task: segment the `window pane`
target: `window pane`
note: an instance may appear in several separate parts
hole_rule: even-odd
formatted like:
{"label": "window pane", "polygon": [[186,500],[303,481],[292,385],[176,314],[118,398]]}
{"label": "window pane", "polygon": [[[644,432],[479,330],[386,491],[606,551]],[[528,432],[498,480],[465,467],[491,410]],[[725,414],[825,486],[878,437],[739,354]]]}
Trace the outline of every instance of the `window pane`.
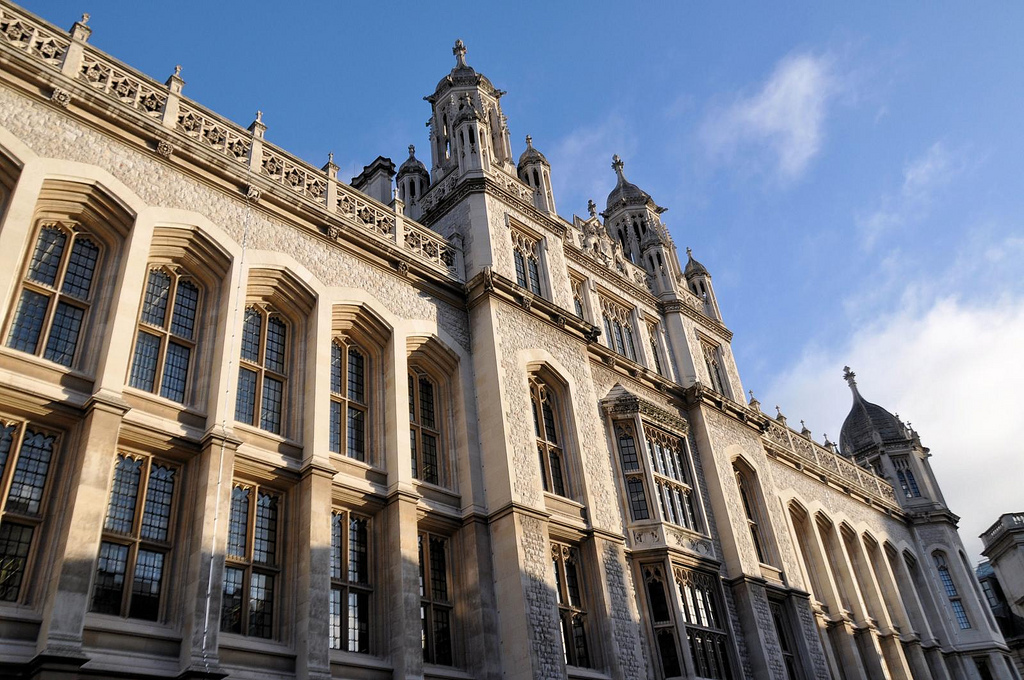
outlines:
{"label": "window pane", "polygon": [[582,603],[581,594],[578,576],[575,562],[566,560],[565,563],[566,587],[569,599],[569,604],[574,607],[582,608]]}
{"label": "window pane", "polygon": [[139,331],[137,338],[129,383],[133,387],[150,392],[154,391],[156,374],[160,345],[160,338],[149,333]]}
{"label": "window pane", "polygon": [[343,536],[345,517],[344,513],[333,513],[332,518],[331,568],[331,578],[340,580],[343,576]]}
{"label": "window pane", "polygon": [[369,615],[368,598],[366,594],[361,592],[350,592],[348,599],[348,651],[352,652],[367,653],[369,649]]}
{"label": "window pane", "polygon": [[232,491],[232,495],[227,552],[230,557],[246,558],[248,520],[249,514],[249,490],[236,486]]}
{"label": "window pane", "polygon": [[550,398],[542,400],[542,414],[544,423],[546,440],[554,444],[558,444],[558,437],[555,422],[555,417],[551,403]]}
{"label": "window pane", "polygon": [[28,278],[51,287],[55,284],[57,274],[66,243],[67,237],[65,232],[56,227],[49,226],[41,228],[29,267]]}
{"label": "window pane", "polygon": [[575,666],[589,667],[589,657],[584,625],[584,618],[580,615],[573,615],[571,622],[575,661]]}
{"label": "window pane", "polygon": [[342,590],[334,588],[330,591],[329,608],[330,649],[342,649]]}
{"label": "window pane", "polygon": [[549,452],[549,456],[551,471],[552,492],[561,496],[566,496],[566,490],[562,465],[561,457],[558,451],[552,448]]}
{"label": "window pane", "polygon": [[79,334],[84,317],[84,310],[60,301],[57,306],[43,358],[70,367],[72,363],[77,345]]}
{"label": "window pane", "polygon": [[632,332],[628,325],[624,328],[624,332],[626,356],[630,359],[636,361],[636,356],[635,347]]}
{"label": "window pane", "polygon": [[7,346],[17,350],[32,353],[36,352],[39,336],[44,323],[49,301],[48,297],[37,292],[26,289],[22,292],[6,342]]}
{"label": "window pane", "polygon": [[360,461],[365,461],[365,414],[360,410],[354,407],[350,406],[348,410],[348,433],[347,452],[348,456]]}
{"label": "window pane", "polygon": [[141,474],[142,460],[132,458],[118,454],[113,483],[104,524],[104,530],[124,534],[130,534],[133,526]]}
{"label": "window pane", "polygon": [[450,612],[446,609],[436,608],[432,608],[433,618],[433,635],[434,663],[441,665],[452,665],[451,633],[450,624]]}
{"label": "window pane", "polygon": [[424,378],[419,378],[420,411],[421,423],[424,427],[435,428],[434,387],[430,381]]}
{"label": "window pane", "polygon": [[245,310],[242,333],[241,356],[242,359],[255,363],[259,363],[259,348],[260,336],[262,325],[262,315],[255,309],[250,307]]}
{"label": "window pane", "polygon": [[271,565],[276,564],[276,550],[278,507],[278,499],[274,495],[261,492],[258,495],[254,536],[253,557],[254,562]]}
{"label": "window pane", "polygon": [[224,572],[224,584],[222,596],[221,624],[219,629],[226,632],[237,633],[242,633],[241,623],[243,598],[243,580],[244,572],[240,569],[227,567]]}
{"label": "window pane", "polygon": [[38,514],[50,462],[55,437],[45,435],[28,430],[25,435],[13,475],[6,505],[6,511],[32,515]]}
{"label": "window pane", "polygon": [[0,479],[2,479],[13,442],[13,437],[16,429],[15,425],[0,426]]}
{"label": "window pane", "polygon": [[159,616],[159,603],[162,577],[164,566],[164,554],[140,549],[137,554],[129,613],[130,617],[156,621]]}
{"label": "window pane", "polygon": [[431,592],[433,601],[448,602],[448,589],[446,563],[447,540],[441,538],[431,537],[429,541],[429,555]]}
{"label": "window pane", "polygon": [[175,469],[153,463],[149,476],[145,505],[141,523],[140,536],[145,539],[157,541],[166,541],[168,537],[171,506],[173,495]]}
{"label": "window pane", "polygon": [[514,252],[514,258],[517,282],[520,287],[527,288],[527,281],[525,269],[525,263],[523,254],[517,249]]}
{"label": "window pane", "polygon": [[432,435],[424,433],[422,436],[421,458],[422,456],[422,474],[420,478],[424,481],[434,484],[439,484],[439,476],[437,454],[437,439]]}
{"label": "window pane", "polygon": [[671,621],[670,613],[663,583],[657,580],[653,580],[648,582],[647,586],[650,600],[652,620],[656,623],[663,623]]}
{"label": "window pane", "polygon": [[614,342],[614,349],[621,355],[625,355],[623,339],[622,327],[619,321],[615,320],[613,324]]}
{"label": "window pane", "polygon": [[657,635],[657,641],[662,663],[663,670],[666,677],[673,677],[682,675],[680,664],[674,638],[674,629],[665,629],[659,631]]}
{"label": "window pane", "polygon": [[199,291],[198,287],[190,281],[180,281],[176,293],[171,325],[171,333],[187,339],[192,339],[198,307]]}
{"label": "window pane", "polygon": [[410,444],[411,458],[412,478],[420,478],[420,473],[418,465],[418,449],[416,433],[416,429],[410,429]]}
{"label": "window pane", "polygon": [[365,402],[365,363],[363,355],[356,348],[350,348],[348,352],[348,397],[359,402]]}
{"label": "window pane", "polygon": [[249,609],[249,616],[248,635],[268,639],[273,636],[274,592],[274,577],[266,574],[253,573],[251,577]]}
{"label": "window pane", "polygon": [[539,278],[539,271],[537,259],[533,257],[528,257],[529,288],[534,294],[541,295],[541,290]]}
{"label": "window pane", "polygon": [[367,520],[358,518],[351,518],[349,525],[349,559],[348,578],[351,583],[368,583],[368,547]]}
{"label": "window pane", "polygon": [[635,443],[635,439],[630,431],[622,430],[620,432],[618,441],[622,466],[624,471],[633,471],[639,469],[639,463]]}
{"label": "window pane", "polygon": [[0,601],[17,601],[25,571],[33,534],[33,528],[13,523],[9,521],[0,522]]}
{"label": "window pane", "polygon": [[331,348],[331,386],[330,388],[333,393],[342,394],[343,352],[343,348],[336,343],[332,343]]}
{"label": "window pane", "polygon": [[627,480],[627,487],[632,518],[634,520],[649,519],[649,514],[643,482],[640,478],[631,478]]}
{"label": "window pane", "polygon": [[152,270],[149,274],[143,305],[141,318],[143,322],[160,327],[164,327],[171,283],[170,275],[161,270]]}
{"label": "window pane", "polygon": [[177,402],[184,402],[191,350],[190,348],[173,342],[169,342],[165,359],[164,370],[161,388],[161,396]]}
{"label": "window pane", "polygon": [[252,425],[254,421],[255,413],[256,386],[257,380],[257,372],[244,368],[239,368],[238,384],[237,389],[236,411],[235,418],[240,422]]}
{"label": "window pane", "polygon": [[337,453],[341,453],[341,427],[343,404],[332,400],[330,403],[330,451]]}
{"label": "window pane", "polygon": [[264,375],[263,394],[261,413],[261,428],[280,435],[281,429],[283,394],[283,383],[279,380]]}
{"label": "window pane", "polygon": [[268,321],[267,332],[266,359],[265,367],[269,370],[284,374],[285,372],[286,325],[281,320],[275,317],[271,317]]}
{"label": "window pane", "polygon": [[108,614],[119,615],[121,608],[128,554],[129,550],[127,546],[103,542],[100,548],[92,607],[93,611]]}
{"label": "window pane", "polygon": [[99,254],[99,249],[90,239],[80,237],[75,240],[69,261],[62,288],[62,293],[84,300],[88,300]]}

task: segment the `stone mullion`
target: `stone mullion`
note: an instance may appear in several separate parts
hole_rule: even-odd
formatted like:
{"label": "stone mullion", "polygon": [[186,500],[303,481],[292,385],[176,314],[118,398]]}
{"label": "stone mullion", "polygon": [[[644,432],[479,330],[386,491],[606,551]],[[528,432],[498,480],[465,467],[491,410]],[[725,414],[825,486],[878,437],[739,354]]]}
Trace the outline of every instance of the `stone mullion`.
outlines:
{"label": "stone mullion", "polygon": [[194,481],[187,488],[194,492],[184,505],[191,510],[181,533],[190,536],[190,540],[181,544],[181,551],[175,562],[184,574],[180,599],[182,641],[179,657],[180,677],[203,677],[219,669],[218,648],[226,542],[230,513],[230,504],[235,453],[240,442],[220,436],[207,436],[199,455],[189,463],[187,472]]}
{"label": "stone mullion", "polygon": [[51,521],[56,524],[64,520],[55,539],[57,546],[48,584],[42,584],[42,618],[36,644],[37,655],[47,661],[58,659],[77,666],[86,660],[82,652],[84,620],[90,605],[91,585],[99,551],[121,422],[129,407],[117,398],[94,396],[86,405],[86,412],[76,438],[68,435],[58,463],[52,470],[62,469],[69,472],[71,479],[66,482],[67,496],[56,503],[54,509],[63,508],[64,518],[54,516]]}
{"label": "stone mullion", "polygon": [[298,680],[329,680],[331,676],[329,643],[330,637],[330,617],[329,606],[331,586],[331,516],[333,470],[313,464],[306,467],[297,488],[294,519],[298,550],[294,562],[297,587],[296,616],[296,640],[297,662],[296,676]]}

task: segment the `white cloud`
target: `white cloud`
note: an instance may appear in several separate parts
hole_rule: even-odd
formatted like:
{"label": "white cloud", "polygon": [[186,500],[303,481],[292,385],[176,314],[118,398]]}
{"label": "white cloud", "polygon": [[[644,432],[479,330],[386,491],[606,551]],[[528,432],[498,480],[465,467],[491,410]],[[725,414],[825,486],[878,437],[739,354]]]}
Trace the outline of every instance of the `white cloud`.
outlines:
{"label": "white cloud", "polygon": [[791,181],[801,176],[822,146],[827,105],[839,89],[831,58],[823,55],[795,54],[783,58],[758,92],[748,96],[741,95],[727,109],[710,111],[702,130],[702,138],[711,156],[728,161],[734,160],[739,152],[753,150],[753,162],[758,165],[764,162],[762,154],[768,152],[780,180]]}
{"label": "white cloud", "polygon": [[808,348],[796,364],[782,370],[764,392],[765,403],[780,403],[792,423],[804,418],[819,440],[824,430],[836,441],[842,421],[849,410],[852,399],[841,379],[842,366],[848,364],[856,371],[862,395],[910,421],[933,452],[930,460],[949,508],[961,516],[961,535],[973,560],[980,555],[981,543],[978,537],[1001,513],[1021,510],[1022,455],[1024,451],[1024,418],[1019,417],[1024,370],[1020,349],[1024,347],[1024,296],[1005,295],[994,299],[940,298],[924,311],[904,309],[857,330],[848,343],[836,349]]}
{"label": "white cloud", "polygon": [[897,194],[883,197],[878,208],[868,215],[857,220],[865,250],[871,250],[880,238],[893,232],[912,222],[925,218],[930,212],[936,193],[948,184],[961,171],[963,166],[956,154],[951,153],[942,142],[936,142],[921,156],[906,164],[903,170],[903,182]]}
{"label": "white cloud", "polygon": [[[608,192],[614,187],[615,177],[610,168],[613,154],[622,156],[628,166],[631,153],[636,149],[636,137],[624,117],[617,113],[612,113],[602,121],[577,128],[554,144],[550,153],[545,152],[554,169],[552,173],[553,189],[560,206],[560,211],[564,216],[574,212],[585,216],[586,201],[591,198],[597,203],[600,210],[604,210],[604,202]],[[544,146],[542,140],[536,140],[540,149]]]}

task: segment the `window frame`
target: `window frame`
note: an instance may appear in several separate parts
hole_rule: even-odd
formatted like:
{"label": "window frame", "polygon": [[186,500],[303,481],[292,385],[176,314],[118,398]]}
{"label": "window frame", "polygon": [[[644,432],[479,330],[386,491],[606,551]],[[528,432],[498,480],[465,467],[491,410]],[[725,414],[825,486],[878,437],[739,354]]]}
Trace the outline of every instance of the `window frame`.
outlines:
{"label": "window frame", "polygon": [[[193,380],[199,360],[199,328],[203,321],[203,309],[205,301],[205,290],[201,280],[183,267],[173,264],[150,264],[147,268],[147,274],[136,324],[136,333],[133,340],[126,384],[130,387],[188,407],[193,401]],[[183,399],[179,401],[163,394],[168,347],[173,342],[189,349],[189,358],[183,391]],[[138,343],[142,332],[159,338],[159,347],[154,369],[154,385],[152,390],[132,384],[137,359]],[[146,303],[152,274],[161,271],[170,277],[164,323],[159,327],[144,320]],[[187,282],[196,287],[197,295],[194,313],[192,338],[188,338],[174,333],[171,329],[178,304],[177,295],[180,285]]]}
{"label": "window frame", "polygon": [[[79,221],[70,219],[42,219],[37,221],[31,242],[23,259],[19,280],[4,328],[4,347],[31,355],[71,370],[79,369],[83,346],[88,338],[92,322],[91,313],[103,305],[97,304],[97,289],[102,287],[101,281],[108,248],[106,243],[93,231]],[[61,362],[46,356],[50,344],[54,321],[61,303],[81,311],[82,317],[76,334],[74,351],[68,363]],[[46,299],[45,311],[32,350],[18,349],[12,345],[13,337],[23,297],[26,290]],[[62,234],[65,240],[52,285],[31,278],[30,273],[33,260],[44,231],[52,227]],[[90,285],[87,297],[83,299],[64,291],[73,250],[79,240],[88,240],[96,249],[96,257],[90,275]]]}
{"label": "window frame", "polygon": [[[280,633],[283,596],[282,591],[284,569],[283,558],[285,538],[282,530],[287,524],[285,494],[279,490],[259,484],[235,479],[231,485],[228,525],[229,532],[224,554],[224,577],[221,590],[222,600],[219,632],[256,639],[277,640]],[[274,523],[274,546],[273,563],[259,562],[254,558],[260,493],[269,495],[276,503]],[[252,574],[272,577],[270,636],[253,633],[252,588]],[[231,550],[231,527],[236,488],[245,490],[248,496],[248,503],[245,532],[244,555],[234,555]],[[229,569],[242,571],[242,578],[240,588],[239,631],[230,630],[225,627],[225,610],[227,575]]]}
{"label": "window frame", "polygon": [[[651,650],[652,657],[666,678],[685,677],[685,666],[684,655],[679,645],[677,611],[672,605],[672,598],[677,597],[669,580],[665,577],[664,564],[657,562],[640,564],[640,571],[644,588],[644,600],[647,607],[648,617],[653,643]],[[668,615],[667,620],[656,620],[654,614],[654,604],[650,585],[655,582],[661,584]],[[662,635],[666,635],[672,646],[679,672],[670,675],[661,643]]]}
{"label": "window frame", "polygon": [[[706,524],[702,515],[700,498],[695,479],[695,470],[686,437],[672,433],[643,421],[644,442],[654,486],[652,491],[658,498],[661,521],[699,533],[704,533]],[[673,459],[666,456],[666,451],[675,454]],[[666,450],[668,445],[674,445],[674,449]],[[679,523],[676,519],[682,519],[684,523]],[[673,475],[673,469],[679,473]]]}
{"label": "window frame", "polygon": [[775,560],[775,554],[765,529],[769,523],[765,518],[765,510],[756,473],[748,464],[735,459],[732,464],[733,474],[739,496],[756,555],[760,564],[772,566]]}
{"label": "window frame", "polygon": [[[334,606],[334,593],[339,592],[338,635],[334,632],[334,613],[329,611],[330,631],[329,646],[332,650],[369,655],[374,653],[375,647],[374,622],[374,605],[373,600],[375,591],[372,575],[374,571],[374,542],[373,521],[371,517],[346,508],[335,506],[331,513],[331,590],[329,609]],[[353,521],[363,521],[366,536],[365,557],[366,581],[352,580],[352,548],[351,543],[352,525]],[[351,609],[350,598],[352,594],[365,596],[365,649],[352,649],[352,640],[349,636],[351,629]],[[340,521],[342,530],[336,533],[335,528]],[[335,543],[335,536],[341,537],[340,545]]]}
{"label": "window frame", "polygon": [[[410,413],[410,435],[412,476],[414,480],[448,489],[450,482],[448,470],[448,450],[446,438],[447,424],[446,393],[442,381],[416,364],[410,363],[408,372]],[[434,437],[436,442],[436,477],[432,479],[426,478],[423,451],[424,435]],[[433,427],[423,423],[422,381],[429,382],[433,391]]]}
{"label": "window frame", "polygon": [[627,359],[636,363],[641,363],[640,356],[637,351],[636,342],[638,335],[637,331],[634,327],[633,318],[635,309],[613,300],[606,295],[602,293],[599,294],[603,329],[607,339],[606,346],[614,352]]}
{"label": "window frame", "polygon": [[[49,501],[56,483],[52,480],[61,473],[53,471],[61,456],[62,433],[48,427],[40,427],[32,421],[0,417],[0,429],[13,428],[10,445],[0,473],[0,527],[16,526],[30,529],[29,545],[24,557],[14,598],[1,598],[0,602],[9,602],[17,604],[30,604],[34,580],[33,568],[44,548],[38,535],[46,531],[48,519],[45,509],[49,507]],[[34,514],[8,508],[11,491],[14,485],[14,477],[21,459],[27,435],[30,430],[36,435],[52,439],[49,458],[38,501],[39,511]],[[5,579],[0,578],[0,594],[7,586],[2,585]],[[0,570],[0,577],[5,574]]]}
{"label": "window frame", "polygon": [[[88,611],[107,615],[159,622],[165,621],[168,606],[170,581],[174,573],[172,555],[176,538],[175,534],[176,518],[179,512],[182,466],[167,460],[120,449],[116,455],[102,528],[101,544],[110,544],[129,548],[123,575],[122,593],[117,613],[101,612],[96,609],[96,598],[101,566],[97,563]],[[163,565],[159,590],[156,618],[151,619],[131,615],[131,602],[134,597],[134,587],[139,550],[146,550],[163,555]],[[163,541],[142,537],[142,526],[149,498],[151,475],[155,466],[166,468],[175,476],[168,511],[167,535]],[[138,486],[135,491],[135,497],[129,533],[117,532],[107,527],[118,471],[118,464],[122,459],[140,462]]]}
{"label": "window frame", "polygon": [[[450,667],[457,666],[455,623],[455,599],[454,573],[452,559],[454,537],[423,529],[418,530],[418,565],[420,581],[420,605],[424,663]],[[448,599],[443,599],[434,593],[435,567],[433,558],[434,552],[433,541],[442,541],[445,559],[443,578]],[[448,663],[438,660],[436,620],[435,611],[448,612]]]}
{"label": "window frame", "polygon": [[570,289],[572,294],[574,307],[573,313],[581,320],[586,320],[588,316],[587,311],[587,298],[585,292],[586,278],[578,276],[571,272],[569,276],[570,284]]}
{"label": "window frame", "polygon": [[931,553],[934,567],[939,578],[939,584],[949,604],[954,616],[952,622],[956,624],[960,630],[969,630],[974,628],[963,602],[963,596],[959,593],[959,589],[949,567],[949,559],[945,552],[936,550]]}
{"label": "window frame", "polygon": [[[587,614],[588,591],[586,573],[583,563],[581,546],[553,539],[550,542],[552,564],[555,576],[556,605],[558,610],[560,635],[562,639],[565,665],[581,668],[592,668],[596,665],[591,645],[587,639],[592,637]],[[575,575],[577,596],[574,603],[569,584],[569,568],[570,564]],[[575,636],[577,630],[582,630],[583,652],[584,656],[581,660]]]}
{"label": "window frame", "polygon": [[[729,630],[727,618],[728,614],[722,596],[719,577],[709,573],[673,563],[672,568],[674,580],[676,584],[679,610],[682,614],[682,625],[689,644],[688,654],[692,672],[698,678],[710,680],[732,680],[735,663],[732,657],[732,637]],[[699,664],[694,654],[695,645],[693,637],[695,633],[720,643],[718,659],[724,663],[720,675],[709,675],[701,674],[707,663]],[[705,599],[699,599],[695,590],[701,588],[706,595]],[[708,625],[708,622],[718,623],[717,627]]]}
{"label": "window frame", "polygon": [[[376,393],[373,378],[373,365],[374,355],[366,349],[364,345],[347,335],[336,335],[331,342],[331,378],[329,386],[331,407],[329,418],[330,433],[328,439],[330,453],[371,465],[376,463],[372,445],[373,441],[373,418],[375,406],[373,397]],[[351,353],[354,349],[363,358],[362,379],[363,400],[358,400],[352,395],[351,384]],[[351,447],[350,416],[351,411],[362,413],[363,432],[361,457],[354,455]],[[342,352],[339,373],[341,392],[334,390],[334,352],[337,348]],[[337,405],[339,418],[337,423],[338,439],[338,448],[334,446],[335,416],[334,405]]]}
{"label": "window frame", "polygon": [[544,275],[542,273],[542,238],[528,234],[518,227],[511,227],[510,234],[512,245],[514,266],[516,277],[516,285],[540,297],[545,297]]}
{"label": "window frame", "polygon": [[716,392],[731,399],[731,392],[728,373],[724,366],[724,356],[721,344],[701,336],[699,340],[706,370],[710,381],[709,387]]}
{"label": "window frame", "polygon": [[[280,437],[287,437],[289,418],[288,414],[290,385],[289,372],[295,368],[293,352],[295,344],[294,333],[295,325],[288,316],[275,309],[273,305],[259,301],[248,301],[243,312],[243,335],[240,339],[238,377],[236,384],[234,421]],[[284,325],[283,373],[266,367],[266,356],[270,323],[273,319]],[[279,382],[281,386],[281,393],[279,405],[279,422],[277,431],[264,427],[264,403],[267,377]],[[261,322],[259,333],[257,354],[258,360],[254,361],[245,357],[244,316],[250,310],[254,310],[259,315]],[[241,419],[239,411],[243,370],[256,374],[253,390],[253,413],[251,422]]]}
{"label": "window frame", "polygon": [[[565,444],[561,442],[571,441],[568,437],[567,417],[559,402],[564,393],[551,386],[550,382],[536,372],[532,372],[529,377],[530,396],[535,428],[535,436],[541,474],[542,489],[547,493],[570,499],[574,499],[573,475],[569,474],[569,466],[567,461]],[[545,411],[545,403],[549,407],[551,418],[550,426],[554,429],[553,437],[549,431],[548,415]],[[558,459],[557,468],[551,459],[554,454]]]}
{"label": "window frame", "polygon": [[891,458],[896,475],[900,490],[903,492],[905,499],[910,500],[923,497],[915,477],[911,461],[908,456],[892,456]]}
{"label": "window frame", "polygon": [[[626,504],[631,522],[649,521],[653,520],[650,496],[647,486],[647,477],[640,443],[635,424],[630,420],[613,420],[613,436],[614,444],[617,454],[618,463],[624,486]],[[632,465],[627,466],[627,455],[623,447],[623,441],[628,438],[632,439],[632,456],[635,460]],[[639,484],[639,490],[643,497],[639,499],[635,498],[635,484]],[[637,516],[640,509],[644,512],[642,517]],[[637,499],[642,501],[642,507],[636,503]]]}

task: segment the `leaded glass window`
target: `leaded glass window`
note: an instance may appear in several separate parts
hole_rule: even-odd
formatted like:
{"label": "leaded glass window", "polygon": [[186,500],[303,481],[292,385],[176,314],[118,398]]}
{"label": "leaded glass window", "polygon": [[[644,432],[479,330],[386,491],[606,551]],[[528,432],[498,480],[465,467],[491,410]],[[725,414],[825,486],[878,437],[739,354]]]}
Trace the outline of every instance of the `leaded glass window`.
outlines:
{"label": "leaded glass window", "polygon": [[49,490],[48,480],[51,476],[58,440],[56,435],[41,430],[30,424],[0,421],[0,601],[13,602],[23,601],[30,575],[30,558],[35,538],[40,533],[45,517],[45,497]]}
{"label": "leaded glass window", "polygon": [[665,578],[663,565],[658,564],[646,564],[642,568],[650,615],[650,621],[656,641],[656,647],[663,677],[674,677],[683,675],[679,650],[676,641],[676,626],[667,591],[669,584]]}
{"label": "leaded glass window", "polygon": [[539,244],[537,240],[517,230],[513,230],[511,234],[517,283],[521,287],[527,289],[536,295],[542,295],[541,289],[539,257]]}
{"label": "leaded glass window", "polygon": [[150,270],[144,295],[129,380],[130,386],[182,403],[186,402],[191,364],[196,352],[195,330],[199,311],[200,289],[189,275],[174,267],[158,267]]}
{"label": "leaded glass window", "polygon": [[421,531],[418,538],[420,609],[421,616],[423,657],[425,662],[449,666],[454,665],[454,654],[452,641],[453,613],[453,599],[450,584],[449,559],[449,539],[444,537]]}
{"label": "leaded glass window", "polygon": [[663,521],[697,531],[701,530],[700,516],[697,507],[696,492],[694,484],[688,448],[684,439],[649,425],[645,421],[644,428],[650,465],[654,479],[654,492],[657,497]]}
{"label": "leaded glass window", "polygon": [[625,485],[627,498],[631,519],[635,521],[649,519],[650,515],[644,478],[637,449],[637,443],[633,424],[628,422],[620,422],[615,425],[614,432],[619,454],[619,459]]}
{"label": "leaded glass window", "polygon": [[253,425],[275,434],[282,434],[284,430],[287,388],[288,358],[290,349],[287,324],[279,315],[263,305],[248,305],[243,316],[239,374],[236,395],[236,420],[249,425]]}
{"label": "leaded glass window", "polygon": [[331,572],[330,617],[330,648],[362,653],[370,653],[371,607],[372,591],[370,565],[370,537],[369,520],[344,510],[335,510],[332,514]]}
{"label": "leaded glass window", "polygon": [[369,371],[369,362],[366,352],[357,345],[344,338],[337,338],[331,344],[331,370],[330,447],[332,452],[342,454],[360,461],[368,462],[368,450],[369,396],[372,392],[368,385]]}
{"label": "leaded glass window", "polygon": [[280,495],[257,486],[236,483],[232,490],[228,532],[228,543],[222,595],[221,631],[269,639],[276,636],[277,587],[280,576],[280,561],[282,502]]}
{"label": "leaded glass window", "polygon": [[707,573],[688,570],[682,567],[674,567],[674,573],[686,630],[686,636],[695,676],[712,680],[728,680],[732,678],[728,636],[726,632],[718,586],[715,577]]}
{"label": "leaded glass window", "polygon": [[602,295],[600,299],[602,314],[602,320],[604,327],[607,345],[610,349],[632,361],[638,361],[632,320],[633,312],[622,304]]}
{"label": "leaded glass window", "polygon": [[587,634],[587,616],[585,602],[585,588],[580,559],[580,551],[578,547],[552,542],[551,547],[558,609],[564,661],[567,665],[581,667],[591,667],[592,663]]}
{"label": "leaded glass window", "polygon": [[151,458],[125,453],[118,453],[105,518],[91,606],[93,612],[154,621],[161,619],[161,603],[166,590],[165,569],[172,546],[172,515],[179,472],[175,466]]}
{"label": "leaded glass window", "polygon": [[94,283],[100,267],[102,251],[94,238],[77,225],[51,221],[41,226],[24,276],[11,322],[7,332],[6,346],[32,354],[41,354],[46,359],[67,367],[72,367],[79,349],[82,333],[93,301]]}
{"label": "leaded glass window", "polygon": [[951,573],[944,553],[937,551],[932,554],[940,583],[948,599],[956,621],[960,629],[970,629],[972,626]]}
{"label": "leaded glass window", "polygon": [[562,496],[569,496],[569,491],[565,469],[565,455],[562,442],[562,432],[564,417],[556,396],[549,385],[537,374],[530,376],[531,409],[533,414],[543,490]]}
{"label": "leaded glass window", "polygon": [[410,408],[410,434],[412,474],[415,479],[439,485],[444,484],[444,476],[442,470],[442,413],[440,409],[441,399],[437,383],[424,373],[412,368],[408,377]]}

